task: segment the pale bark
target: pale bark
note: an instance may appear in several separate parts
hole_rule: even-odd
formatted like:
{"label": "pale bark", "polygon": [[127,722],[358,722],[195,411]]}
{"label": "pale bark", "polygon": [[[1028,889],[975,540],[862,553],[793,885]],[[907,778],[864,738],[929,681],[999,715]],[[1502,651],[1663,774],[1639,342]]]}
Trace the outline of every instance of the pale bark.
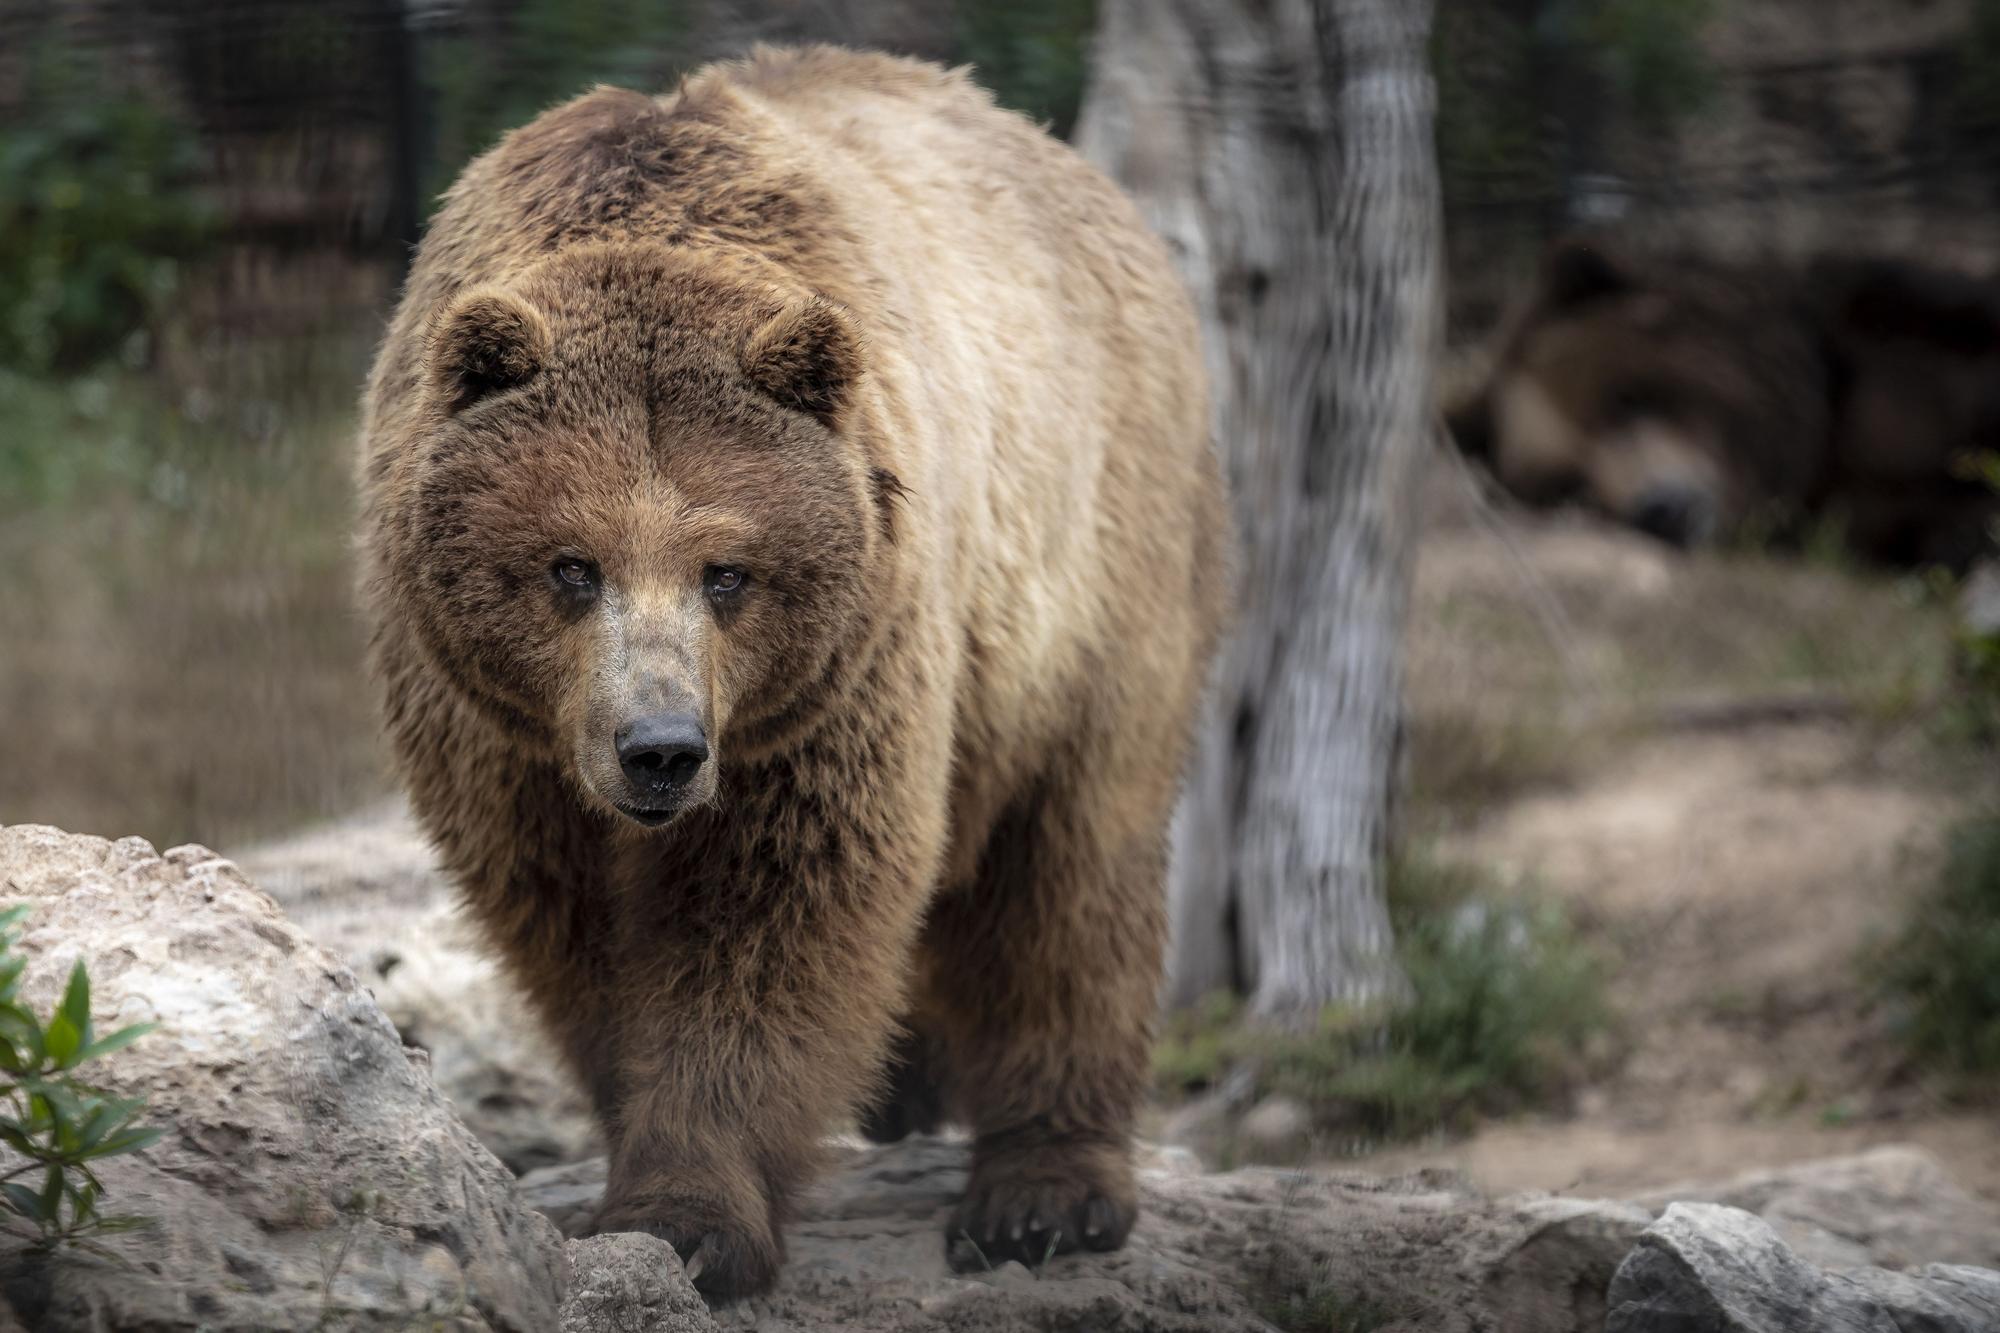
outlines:
{"label": "pale bark", "polygon": [[1299,1017],[1330,1003],[1371,1001],[1399,987],[1382,890],[1417,469],[1430,417],[1430,382],[1439,332],[1439,208],[1431,130],[1432,91],[1425,50],[1430,4],[1416,0],[1106,0],[1078,144],[1125,185],[1173,248],[1205,327],[1218,441],[1227,461],[1243,540],[1237,627],[1220,665],[1187,796],[1176,822],[1171,1000],[1185,1002],[1219,986],[1246,990],[1264,1015]]}

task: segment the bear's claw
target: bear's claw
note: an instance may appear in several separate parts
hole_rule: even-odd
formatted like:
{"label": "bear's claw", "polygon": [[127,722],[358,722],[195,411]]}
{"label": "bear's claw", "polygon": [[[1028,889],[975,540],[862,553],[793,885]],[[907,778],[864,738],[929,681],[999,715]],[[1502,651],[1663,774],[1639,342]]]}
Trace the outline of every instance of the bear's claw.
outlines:
{"label": "bear's claw", "polygon": [[1013,1153],[976,1165],[972,1180],[947,1229],[947,1252],[953,1267],[965,1271],[1015,1260],[1034,1267],[1049,1257],[1079,1250],[1108,1251],[1122,1247],[1136,1217],[1136,1202],[1118,1200],[1118,1187],[1130,1181],[1101,1180],[1057,1149],[1039,1160],[1029,1154]]}

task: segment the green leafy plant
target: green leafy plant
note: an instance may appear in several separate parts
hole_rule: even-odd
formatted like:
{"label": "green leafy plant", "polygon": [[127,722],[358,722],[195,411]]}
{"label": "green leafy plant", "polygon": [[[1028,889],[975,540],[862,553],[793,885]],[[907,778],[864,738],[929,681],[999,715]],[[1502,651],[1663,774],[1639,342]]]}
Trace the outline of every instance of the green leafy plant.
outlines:
{"label": "green leafy plant", "polygon": [[1589,51],[1611,90],[1644,128],[1661,132],[1707,105],[1715,90],[1715,71],[1700,42],[1701,29],[1717,14],[1715,0],[1592,0],[1574,7],[1572,39]]}
{"label": "green leafy plant", "polygon": [[2000,1074],[2000,816],[1988,815],[1961,822],[1950,831],[1944,868],[1933,891],[1914,905],[1907,925],[1879,963],[1880,980],[1887,992],[1906,1005],[1902,1034],[1918,1057],[1954,1076],[1977,1078]]}
{"label": "green leafy plant", "polygon": [[105,1159],[138,1151],[159,1139],[161,1130],[138,1124],[144,1103],[110,1096],[82,1081],[75,1072],[87,1062],[124,1047],[151,1030],[152,1024],[131,1025],[103,1037],[95,1035],[90,1010],[90,983],[84,962],[76,962],[63,996],[45,1023],[19,1000],[18,991],[27,961],[16,952],[14,929],[29,909],[19,904],[0,913],[0,1075],[0,1141],[25,1160],[0,1173],[0,1217],[31,1227],[35,1245],[46,1248],[65,1243],[90,1244],[90,1237],[143,1227],[145,1219],[101,1213],[103,1188],[91,1166]]}
{"label": "green leafy plant", "polygon": [[540,112],[599,83],[646,90],[662,88],[676,65],[688,28],[685,0],[522,0],[479,24],[435,36],[423,66],[433,99],[436,130],[430,186],[434,202],[471,157],[491,147],[504,133],[524,124]]}
{"label": "green leafy plant", "polygon": [[1977,144],[2000,127],[2000,0],[1974,0],[1966,31],[1955,45],[1953,76],[1949,85],[1952,111],[1960,129]]}
{"label": "green leafy plant", "polygon": [[1021,111],[1065,137],[1073,130],[1085,88],[1090,41],[1096,25],[1095,0],[973,0],[958,7],[957,56],[973,65],[975,77],[995,94],[1001,104]]}
{"label": "green leafy plant", "polygon": [[[1972,616],[1961,612],[1953,617],[1950,662],[1953,687],[1938,720],[1945,740],[1989,747],[2000,735],[2000,632],[1992,627],[1990,612]],[[2000,452],[1979,451],[1956,460],[1955,473],[1961,479],[2000,494]],[[1948,569],[1935,567],[1921,573],[1921,592],[1939,605],[1951,606],[1972,590]],[[1991,546],[2000,550],[2000,523],[1994,523],[1987,534]]]}
{"label": "green leafy plant", "polygon": [[1409,1137],[1461,1123],[1477,1113],[1502,1111],[1546,1100],[1573,1080],[1592,1041],[1610,1026],[1599,962],[1558,909],[1494,894],[1475,870],[1410,858],[1392,868],[1390,902],[1398,958],[1410,986],[1402,1001],[1371,1009],[1330,1007],[1309,1033],[1280,1032],[1244,1021],[1239,1004],[1222,995],[1172,1019],[1155,1055],[1155,1078],[1168,1092],[1187,1092],[1218,1083],[1229,1068],[1254,1068],[1259,1090],[1287,1094],[1308,1104],[1321,1124],[1387,1137]]}
{"label": "green leafy plant", "polygon": [[1716,71],[1701,42],[1702,29],[1718,14],[1717,0],[1440,0],[1432,28],[1432,63],[1438,87],[1437,134],[1440,167],[1448,199],[1526,203],[1553,197],[1563,189],[1565,138],[1580,132],[1573,120],[1585,106],[1598,119],[1621,119],[1650,134],[1665,134],[1712,102]]}
{"label": "green leafy plant", "polygon": [[35,373],[69,373],[117,356],[136,364],[146,359],[146,335],[177,291],[185,263],[199,254],[212,234],[212,219],[196,188],[201,156],[192,130],[166,107],[139,95],[70,45],[44,42],[27,64],[32,73],[25,106],[0,133],[0,364]]}

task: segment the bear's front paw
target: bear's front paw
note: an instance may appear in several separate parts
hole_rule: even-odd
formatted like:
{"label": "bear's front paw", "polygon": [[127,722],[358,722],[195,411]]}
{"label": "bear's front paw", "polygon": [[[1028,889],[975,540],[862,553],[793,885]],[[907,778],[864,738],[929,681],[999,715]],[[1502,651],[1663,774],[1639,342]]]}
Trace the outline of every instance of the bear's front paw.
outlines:
{"label": "bear's front paw", "polygon": [[946,1228],[947,1253],[953,1266],[964,1271],[1015,1259],[1033,1266],[1052,1255],[1083,1249],[1107,1251],[1122,1247],[1137,1216],[1136,1191],[1126,1151],[1115,1145],[1050,1142],[1013,1145],[999,1152],[978,1146],[967,1191]]}
{"label": "bear's front paw", "polygon": [[666,1241],[676,1251],[692,1284],[705,1296],[719,1300],[760,1293],[773,1286],[784,1257],[781,1248],[767,1221],[740,1218],[706,1200],[664,1196],[606,1201],[595,1216],[587,1234],[640,1231]]}

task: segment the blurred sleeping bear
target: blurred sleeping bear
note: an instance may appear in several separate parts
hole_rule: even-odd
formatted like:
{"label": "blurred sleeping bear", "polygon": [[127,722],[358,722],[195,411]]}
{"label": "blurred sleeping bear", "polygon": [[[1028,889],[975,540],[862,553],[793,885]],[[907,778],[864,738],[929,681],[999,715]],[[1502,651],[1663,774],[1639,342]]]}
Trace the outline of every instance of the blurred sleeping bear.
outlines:
{"label": "blurred sleeping bear", "polygon": [[1795,538],[1810,525],[1829,524],[1859,556],[1885,564],[1964,566],[1987,549],[2000,497],[1971,469],[1983,454],[2000,448],[2000,291],[1991,283],[1894,260],[1823,260],[1802,269],[1734,267],[1693,258],[1625,254],[1597,241],[1568,240],[1549,251],[1530,296],[1502,326],[1484,382],[1446,408],[1459,447],[1486,462],[1504,489],[1532,505],[1579,502],[1680,547],[1748,536]]}

